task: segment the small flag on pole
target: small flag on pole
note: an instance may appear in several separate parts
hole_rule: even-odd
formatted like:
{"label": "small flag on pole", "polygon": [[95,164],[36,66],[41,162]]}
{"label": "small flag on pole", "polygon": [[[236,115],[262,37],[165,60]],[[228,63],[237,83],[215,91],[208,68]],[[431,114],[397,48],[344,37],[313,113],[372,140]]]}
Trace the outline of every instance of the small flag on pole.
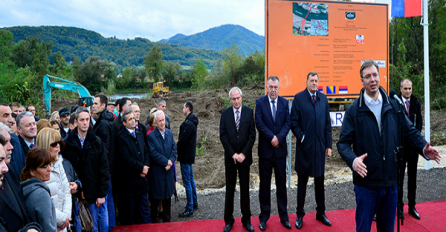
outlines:
{"label": "small flag on pole", "polygon": [[391,17],[412,17],[421,16],[422,14],[422,8],[421,6],[422,0],[392,0],[391,15]]}
{"label": "small flag on pole", "polygon": [[323,86],[318,86],[318,91],[322,93],[323,93]]}

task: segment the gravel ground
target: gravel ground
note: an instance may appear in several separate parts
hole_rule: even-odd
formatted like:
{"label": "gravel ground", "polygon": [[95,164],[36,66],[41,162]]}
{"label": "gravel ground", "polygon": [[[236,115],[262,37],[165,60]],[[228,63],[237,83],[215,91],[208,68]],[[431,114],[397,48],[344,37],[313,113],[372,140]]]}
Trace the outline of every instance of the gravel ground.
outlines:
{"label": "gravel ground", "polygon": [[[199,209],[194,211],[194,216],[189,218],[182,218],[178,217],[178,213],[184,211],[187,197],[183,194],[179,194],[179,201],[175,202],[172,197],[172,222],[181,221],[215,219],[222,219],[224,215],[224,204],[225,190],[206,190],[198,192]],[[417,191],[417,203],[431,201],[446,200],[446,168],[434,168],[429,170],[419,169],[417,179],[418,184]],[[331,211],[356,208],[355,200],[352,181],[343,183],[331,184],[325,186],[326,210]],[[308,182],[305,209],[306,212],[314,212],[316,207],[312,182]],[[297,204],[297,186],[288,187],[288,214],[295,213]],[[251,212],[253,217],[257,217],[260,213],[260,209],[257,190],[250,190]],[[241,217],[239,195],[238,190],[235,194],[234,218]],[[275,190],[272,190],[271,196],[272,206],[271,212],[273,215],[278,214],[275,194]],[[404,193],[405,195],[404,200],[407,204],[407,178],[406,176]]]}

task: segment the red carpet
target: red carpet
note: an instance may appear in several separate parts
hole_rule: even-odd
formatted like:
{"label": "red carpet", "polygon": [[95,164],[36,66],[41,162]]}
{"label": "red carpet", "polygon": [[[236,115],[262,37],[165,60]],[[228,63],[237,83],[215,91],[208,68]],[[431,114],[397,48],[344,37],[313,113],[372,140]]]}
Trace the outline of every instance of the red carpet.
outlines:
{"label": "red carpet", "polygon": [[[407,214],[407,204],[404,209],[405,215],[404,226],[401,226],[401,231],[419,232],[432,231],[446,231],[446,220],[445,216],[446,208],[446,201],[436,201],[417,204],[417,210],[421,216],[421,220],[417,220]],[[128,226],[121,226],[113,228],[113,232],[132,231],[171,231],[180,232],[193,231],[200,232],[204,231],[208,232],[217,231],[219,232],[223,231],[224,223],[224,219],[217,219],[213,220],[192,221],[180,222]],[[347,232],[355,231],[355,209],[348,210],[328,211],[325,213],[332,223],[332,227],[327,227],[315,219],[316,212],[307,213],[303,221],[303,227],[300,231],[311,231],[338,232],[349,231]],[[273,215],[268,222],[266,231],[281,232],[286,232],[291,231],[284,228],[281,224],[277,215]],[[231,232],[246,232],[238,218],[234,224]],[[251,220],[254,227],[255,231],[260,231],[258,217],[252,217]],[[296,214],[290,214],[289,218],[292,225],[292,231],[297,231],[294,225],[296,218]],[[374,222],[372,226],[372,231],[376,231],[376,226]],[[395,232],[397,227],[395,225]]]}

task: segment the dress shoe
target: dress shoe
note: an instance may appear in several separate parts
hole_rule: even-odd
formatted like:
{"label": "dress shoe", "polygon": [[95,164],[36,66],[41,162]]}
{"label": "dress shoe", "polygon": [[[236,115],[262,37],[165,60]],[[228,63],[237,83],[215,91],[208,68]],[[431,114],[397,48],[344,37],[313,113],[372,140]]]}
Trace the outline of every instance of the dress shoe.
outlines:
{"label": "dress shoe", "polygon": [[297,229],[301,229],[303,224],[303,217],[297,216],[297,218],[295,224],[295,225]]}
{"label": "dress shoe", "polygon": [[230,224],[226,224],[224,228],[224,232],[230,232],[232,228],[232,225]]}
{"label": "dress shoe", "polygon": [[253,228],[252,224],[248,223],[246,224],[244,224],[243,227],[244,227],[248,230],[246,231],[253,232],[254,232],[254,228]]}
{"label": "dress shoe", "polygon": [[316,216],[316,220],[321,221],[324,225],[331,226],[332,224],[328,219],[325,214],[321,214],[317,213]]}
{"label": "dress shoe", "polygon": [[289,229],[291,229],[291,225],[289,220],[283,221],[281,220],[282,225],[286,228]]}
{"label": "dress shoe", "polygon": [[261,231],[265,231],[266,229],[266,222],[260,222],[259,227]]}
{"label": "dress shoe", "polygon": [[419,214],[415,208],[410,208],[409,210],[409,214],[413,216],[415,218],[419,220],[420,219],[420,215]]}
{"label": "dress shoe", "polygon": [[193,205],[193,209],[198,209],[199,207],[198,206],[198,202],[195,202]]}
{"label": "dress shoe", "polygon": [[189,217],[193,216],[193,210],[189,211],[187,211],[181,212],[179,213],[179,217]]}

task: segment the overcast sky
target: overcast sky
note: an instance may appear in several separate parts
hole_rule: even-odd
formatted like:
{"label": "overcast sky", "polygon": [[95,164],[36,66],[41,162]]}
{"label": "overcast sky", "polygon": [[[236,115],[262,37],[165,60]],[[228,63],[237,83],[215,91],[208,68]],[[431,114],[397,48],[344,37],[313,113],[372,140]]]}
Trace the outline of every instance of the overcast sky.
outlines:
{"label": "overcast sky", "polygon": [[[116,37],[122,39],[141,37],[156,41],[173,36],[178,33],[189,35],[204,31],[210,28],[226,24],[235,24],[240,25],[260,35],[264,36],[264,0],[132,0],[126,1],[106,0],[0,0],[0,27],[23,26],[71,26],[94,31],[105,37]],[[382,3],[390,0],[377,0]]]}

